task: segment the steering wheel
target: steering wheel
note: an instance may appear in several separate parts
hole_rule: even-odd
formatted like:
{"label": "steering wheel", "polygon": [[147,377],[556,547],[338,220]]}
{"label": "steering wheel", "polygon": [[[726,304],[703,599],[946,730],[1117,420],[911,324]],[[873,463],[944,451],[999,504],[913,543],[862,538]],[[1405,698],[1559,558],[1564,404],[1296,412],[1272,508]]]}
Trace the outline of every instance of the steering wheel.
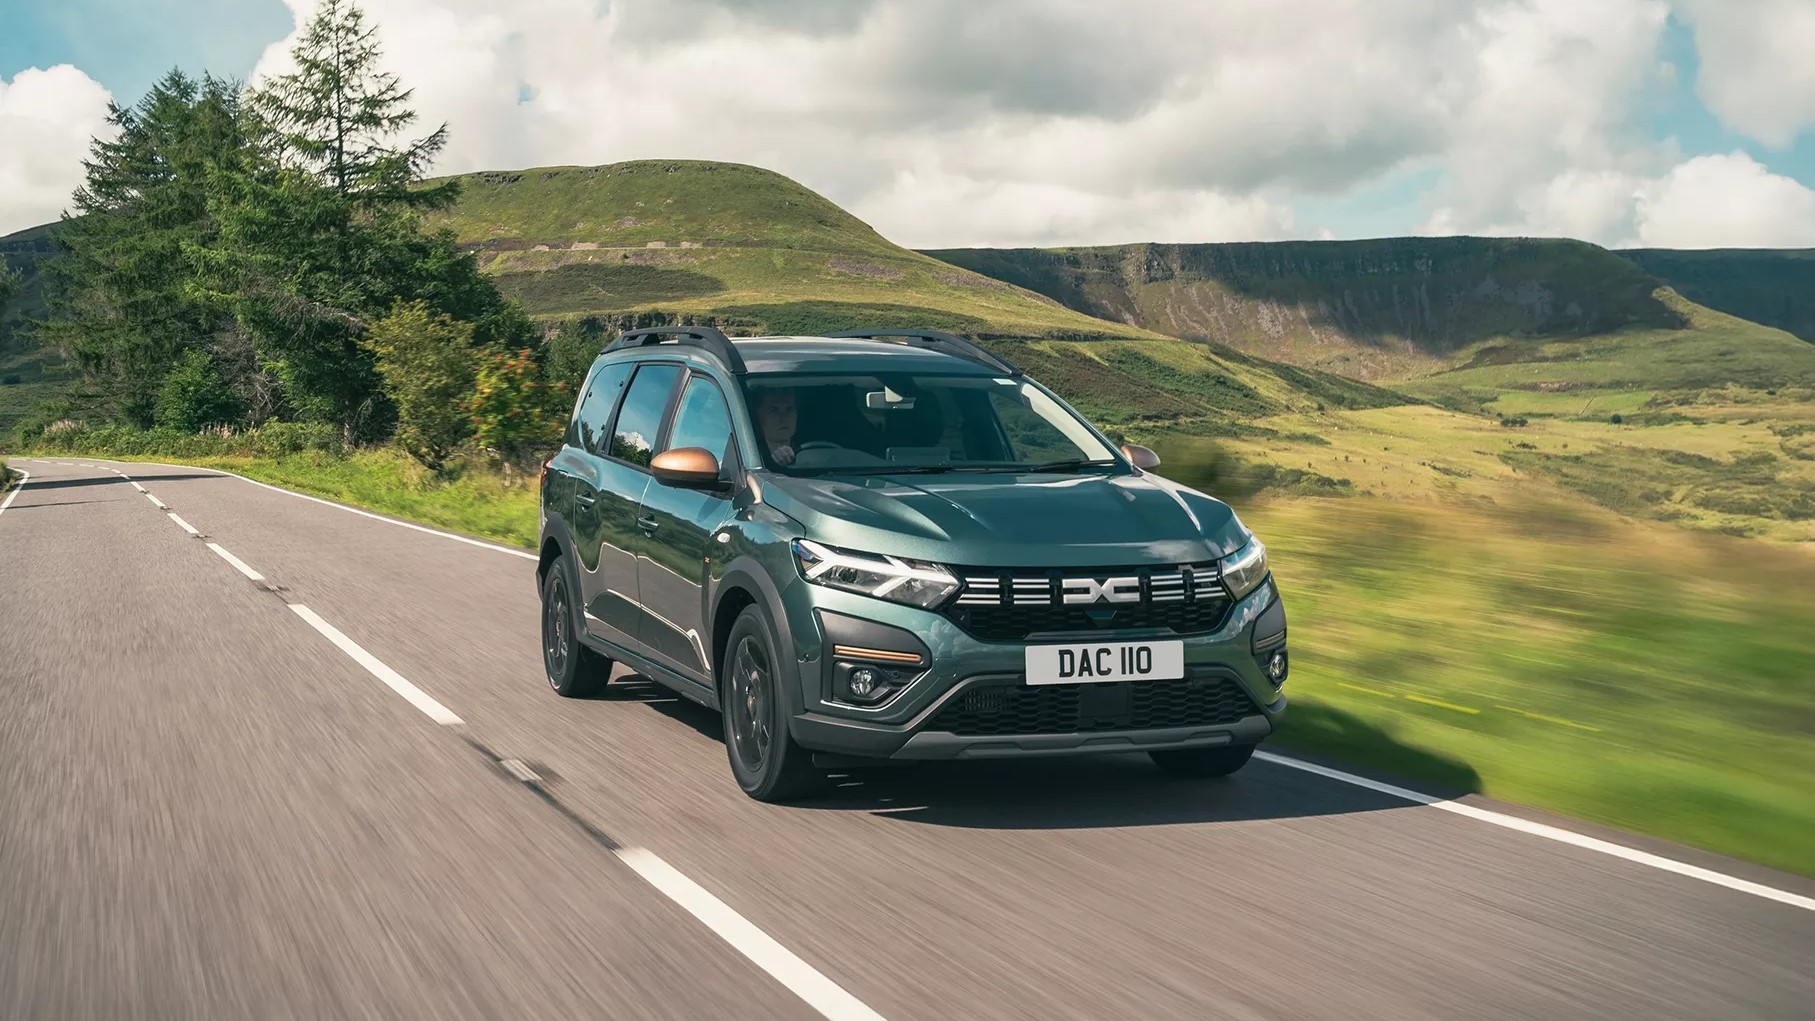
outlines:
{"label": "steering wheel", "polygon": [[834,442],[828,441],[809,441],[801,444],[796,448],[797,452],[803,452],[816,449],[843,449],[840,445]]}

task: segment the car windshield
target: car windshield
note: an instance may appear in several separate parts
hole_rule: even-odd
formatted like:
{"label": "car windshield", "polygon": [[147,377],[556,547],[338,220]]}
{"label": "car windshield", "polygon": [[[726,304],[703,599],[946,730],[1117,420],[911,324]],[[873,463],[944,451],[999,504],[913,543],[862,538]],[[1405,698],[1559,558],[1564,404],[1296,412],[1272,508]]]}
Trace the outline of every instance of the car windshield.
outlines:
{"label": "car windshield", "polygon": [[761,373],[743,378],[747,400],[768,468],[801,475],[925,473],[964,471],[1101,471],[1122,467],[1117,455],[1089,426],[1041,388],[1019,378],[970,375]]}

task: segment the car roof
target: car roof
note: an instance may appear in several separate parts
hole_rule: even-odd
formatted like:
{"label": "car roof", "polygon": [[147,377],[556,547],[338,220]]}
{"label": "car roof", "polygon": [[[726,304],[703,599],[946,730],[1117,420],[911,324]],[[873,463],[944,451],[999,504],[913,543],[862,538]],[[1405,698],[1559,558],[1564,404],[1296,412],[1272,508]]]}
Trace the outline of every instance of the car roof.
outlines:
{"label": "car roof", "polygon": [[999,370],[958,353],[883,339],[800,336],[730,337],[748,373],[825,372],[916,372],[989,376],[1001,374]]}

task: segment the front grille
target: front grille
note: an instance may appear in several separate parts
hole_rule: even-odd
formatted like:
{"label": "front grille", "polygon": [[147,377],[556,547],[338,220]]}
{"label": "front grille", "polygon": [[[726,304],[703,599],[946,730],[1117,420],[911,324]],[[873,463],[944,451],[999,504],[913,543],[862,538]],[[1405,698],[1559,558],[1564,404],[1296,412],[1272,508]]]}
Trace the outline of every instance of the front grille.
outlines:
{"label": "front grille", "polygon": [[936,713],[926,729],[968,736],[1038,735],[1121,730],[1137,730],[1232,724],[1259,711],[1239,683],[1222,674],[1188,679],[1059,685],[992,684],[975,687],[956,696]]}
{"label": "front grille", "polygon": [[1213,563],[1153,568],[1097,569],[1086,571],[1013,572],[971,568],[958,569],[964,588],[943,613],[971,636],[986,640],[1019,640],[1036,633],[1160,629],[1181,635],[1206,634],[1221,625],[1232,604]]}

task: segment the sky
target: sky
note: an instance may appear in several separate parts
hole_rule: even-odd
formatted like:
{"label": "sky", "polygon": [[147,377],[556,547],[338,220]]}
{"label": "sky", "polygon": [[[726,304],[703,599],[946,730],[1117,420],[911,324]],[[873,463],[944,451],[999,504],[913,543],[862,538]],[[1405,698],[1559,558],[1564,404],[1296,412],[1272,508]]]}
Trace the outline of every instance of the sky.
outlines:
{"label": "sky", "polygon": [[[446,122],[452,138],[435,170],[446,173],[661,157],[733,160],[787,173],[908,247],[1070,245],[1446,234],[1567,236],[1615,247],[1815,247],[1815,0],[362,0],[378,27],[387,66],[413,88],[423,127]],[[314,0],[0,0],[0,234],[55,219],[82,177],[81,161],[111,102],[131,104],[170,66],[254,82],[286,68],[288,51]]]}

